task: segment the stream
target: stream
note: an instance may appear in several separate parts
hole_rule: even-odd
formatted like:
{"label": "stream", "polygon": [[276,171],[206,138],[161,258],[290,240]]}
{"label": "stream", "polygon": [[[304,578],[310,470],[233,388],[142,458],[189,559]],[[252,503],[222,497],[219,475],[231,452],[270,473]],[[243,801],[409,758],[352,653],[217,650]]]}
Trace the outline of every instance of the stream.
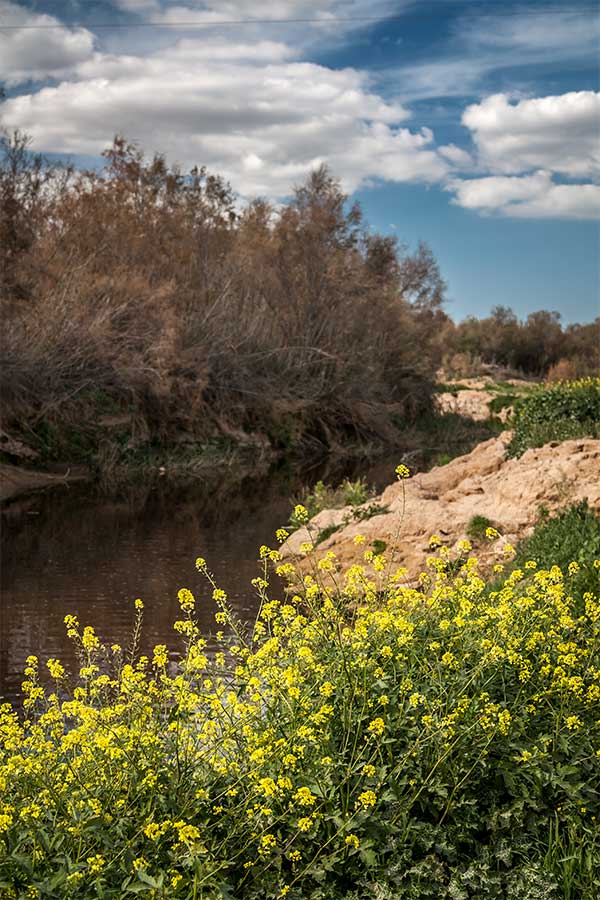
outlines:
{"label": "stream", "polygon": [[63,617],[76,614],[82,626],[93,625],[103,643],[130,645],[136,597],[145,603],[141,652],[149,652],[157,642],[177,647],[179,639],[171,627],[179,615],[177,592],[183,585],[195,592],[200,629],[215,631],[212,589],[194,567],[196,556],[203,555],[219,586],[227,591],[232,608],[244,620],[253,620],[258,604],[250,581],[259,573],[258,550],[263,543],[276,547],[275,530],[287,523],[293,500],[321,479],[335,485],[345,477],[364,477],[378,492],[394,479],[394,468],[403,455],[399,451],[391,458],[341,464],[325,463],[301,471],[279,468],[261,476],[234,477],[227,473],[205,476],[182,488],[160,479],[151,485],[130,486],[108,496],[90,483],[65,484],[17,498],[1,508],[0,633],[0,698],[19,703],[23,668],[30,653],[39,656],[41,669],[48,658],[57,657],[74,672],[78,666],[72,643],[67,639]]}

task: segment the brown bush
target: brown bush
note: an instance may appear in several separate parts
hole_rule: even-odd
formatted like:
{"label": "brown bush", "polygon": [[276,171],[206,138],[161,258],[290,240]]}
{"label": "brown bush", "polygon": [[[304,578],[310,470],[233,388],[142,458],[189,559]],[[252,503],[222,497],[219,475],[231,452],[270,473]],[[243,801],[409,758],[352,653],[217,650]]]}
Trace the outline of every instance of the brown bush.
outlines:
{"label": "brown bush", "polygon": [[390,438],[392,413],[411,418],[430,405],[431,377],[441,357],[440,331],[448,321],[441,308],[444,285],[430,251],[424,244],[412,255],[392,239],[367,233],[358,206],[350,207],[338,183],[325,168],[312,173],[280,210],[260,200],[239,208],[228,185],[200,168],[185,175],[158,156],[147,162],[139,150],[118,137],[105,155],[107,167],[99,173],[54,169],[27,155],[25,138],[6,138],[0,186],[1,223],[13,244],[4,252],[1,302],[5,326],[0,393],[5,424],[34,430],[42,423],[92,422],[102,404],[129,411],[143,423],[142,431],[154,440],[170,441],[180,430],[200,439],[233,430],[265,433],[276,443],[335,444],[348,438]]}

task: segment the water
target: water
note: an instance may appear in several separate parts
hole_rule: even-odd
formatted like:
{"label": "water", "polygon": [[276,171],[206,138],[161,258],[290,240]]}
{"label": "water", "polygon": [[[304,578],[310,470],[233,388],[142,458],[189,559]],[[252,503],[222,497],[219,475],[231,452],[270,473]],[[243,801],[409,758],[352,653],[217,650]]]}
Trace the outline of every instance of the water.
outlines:
{"label": "water", "polygon": [[202,554],[241,619],[252,620],[258,605],[250,582],[258,573],[258,548],[265,543],[275,546],[274,531],[286,523],[290,512],[290,498],[323,477],[331,483],[361,474],[379,490],[393,479],[393,470],[401,454],[374,464],[354,464],[346,469],[319,467],[295,474],[283,471],[235,480],[222,475],[177,488],[162,482],[128,489],[108,498],[90,484],[65,485],[17,499],[0,510],[2,565],[0,577],[0,697],[18,702],[23,669],[27,655],[36,654],[42,661],[57,656],[68,668],[77,669],[72,644],[65,636],[64,615],[76,614],[81,624],[93,625],[103,642],[130,644],[134,600],[139,597],[145,602],[143,651],[147,652],[157,643],[178,644],[171,625],[178,617],[177,590],[188,586],[196,595],[200,628],[214,631],[214,607],[209,586],[195,568],[195,558]]}

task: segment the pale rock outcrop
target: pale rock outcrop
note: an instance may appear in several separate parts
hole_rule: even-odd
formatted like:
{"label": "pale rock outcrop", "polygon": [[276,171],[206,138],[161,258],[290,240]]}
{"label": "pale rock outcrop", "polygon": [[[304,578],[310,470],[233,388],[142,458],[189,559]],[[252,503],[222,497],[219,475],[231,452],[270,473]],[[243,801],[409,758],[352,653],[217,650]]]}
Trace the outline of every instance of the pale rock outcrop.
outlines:
{"label": "pale rock outcrop", "polygon": [[[282,548],[283,557],[296,556],[301,544],[331,525],[341,525],[340,529],[317,546],[315,553],[320,557],[328,550],[334,550],[343,568],[362,559],[362,553],[376,541],[385,541],[388,555],[394,547],[394,560],[415,575],[423,569],[430,552],[428,541],[431,534],[438,534],[446,545],[452,548],[465,536],[470,521],[475,515],[484,516],[497,526],[503,536],[494,548],[485,543],[478,554],[484,563],[505,542],[513,543],[531,534],[542,503],[550,510],[584,499],[594,508],[600,508],[600,440],[581,439],[550,443],[541,448],[528,450],[519,459],[506,459],[506,449],[512,434],[504,431],[500,436],[479,444],[472,452],[445,465],[388,486],[374,502],[387,510],[364,521],[352,519],[352,508],[322,511],[305,527],[292,534]],[[359,547],[352,541],[357,534],[365,535],[366,543]]]}

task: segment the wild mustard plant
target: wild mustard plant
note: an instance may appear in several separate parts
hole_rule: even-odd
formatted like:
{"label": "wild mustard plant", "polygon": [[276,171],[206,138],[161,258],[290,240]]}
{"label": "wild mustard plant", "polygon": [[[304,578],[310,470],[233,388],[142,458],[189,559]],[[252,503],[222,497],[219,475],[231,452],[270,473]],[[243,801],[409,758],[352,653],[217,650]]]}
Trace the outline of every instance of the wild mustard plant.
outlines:
{"label": "wild mustard plant", "polygon": [[[144,893],[156,898],[485,898],[595,898],[600,881],[600,648],[600,599],[597,592],[572,592],[574,575],[555,566],[516,569],[490,594],[471,557],[455,573],[444,547],[436,554],[434,540],[427,570],[418,587],[407,587],[404,572],[382,556],[372,578],[359,563],[342,572],[334,554],[305,549],[313,569],[302,576],[269,547],[261,547],[262,573],[253,583],[261,598],[260,614],[247,638],[201,558],[196,563],[213,590],[221,646],[211,655],[194,622],[195,594],[183,587],[179,593],[181,618],[173,625],[181,643],[175,650],[159,644],[149,659],[136,651],[144,604],[138,603],[132,648],[104,647],[94,630],[67,616],[67,631],[78,647],[82,666],[72,685],[58,659],[47,660],[48,679],[34,656],[25,669],[23,714],[5,704],[0,710],[0,896],[10,898],[112,898]],[[269,568],[288,581],[289,591],[270,599]]]}

